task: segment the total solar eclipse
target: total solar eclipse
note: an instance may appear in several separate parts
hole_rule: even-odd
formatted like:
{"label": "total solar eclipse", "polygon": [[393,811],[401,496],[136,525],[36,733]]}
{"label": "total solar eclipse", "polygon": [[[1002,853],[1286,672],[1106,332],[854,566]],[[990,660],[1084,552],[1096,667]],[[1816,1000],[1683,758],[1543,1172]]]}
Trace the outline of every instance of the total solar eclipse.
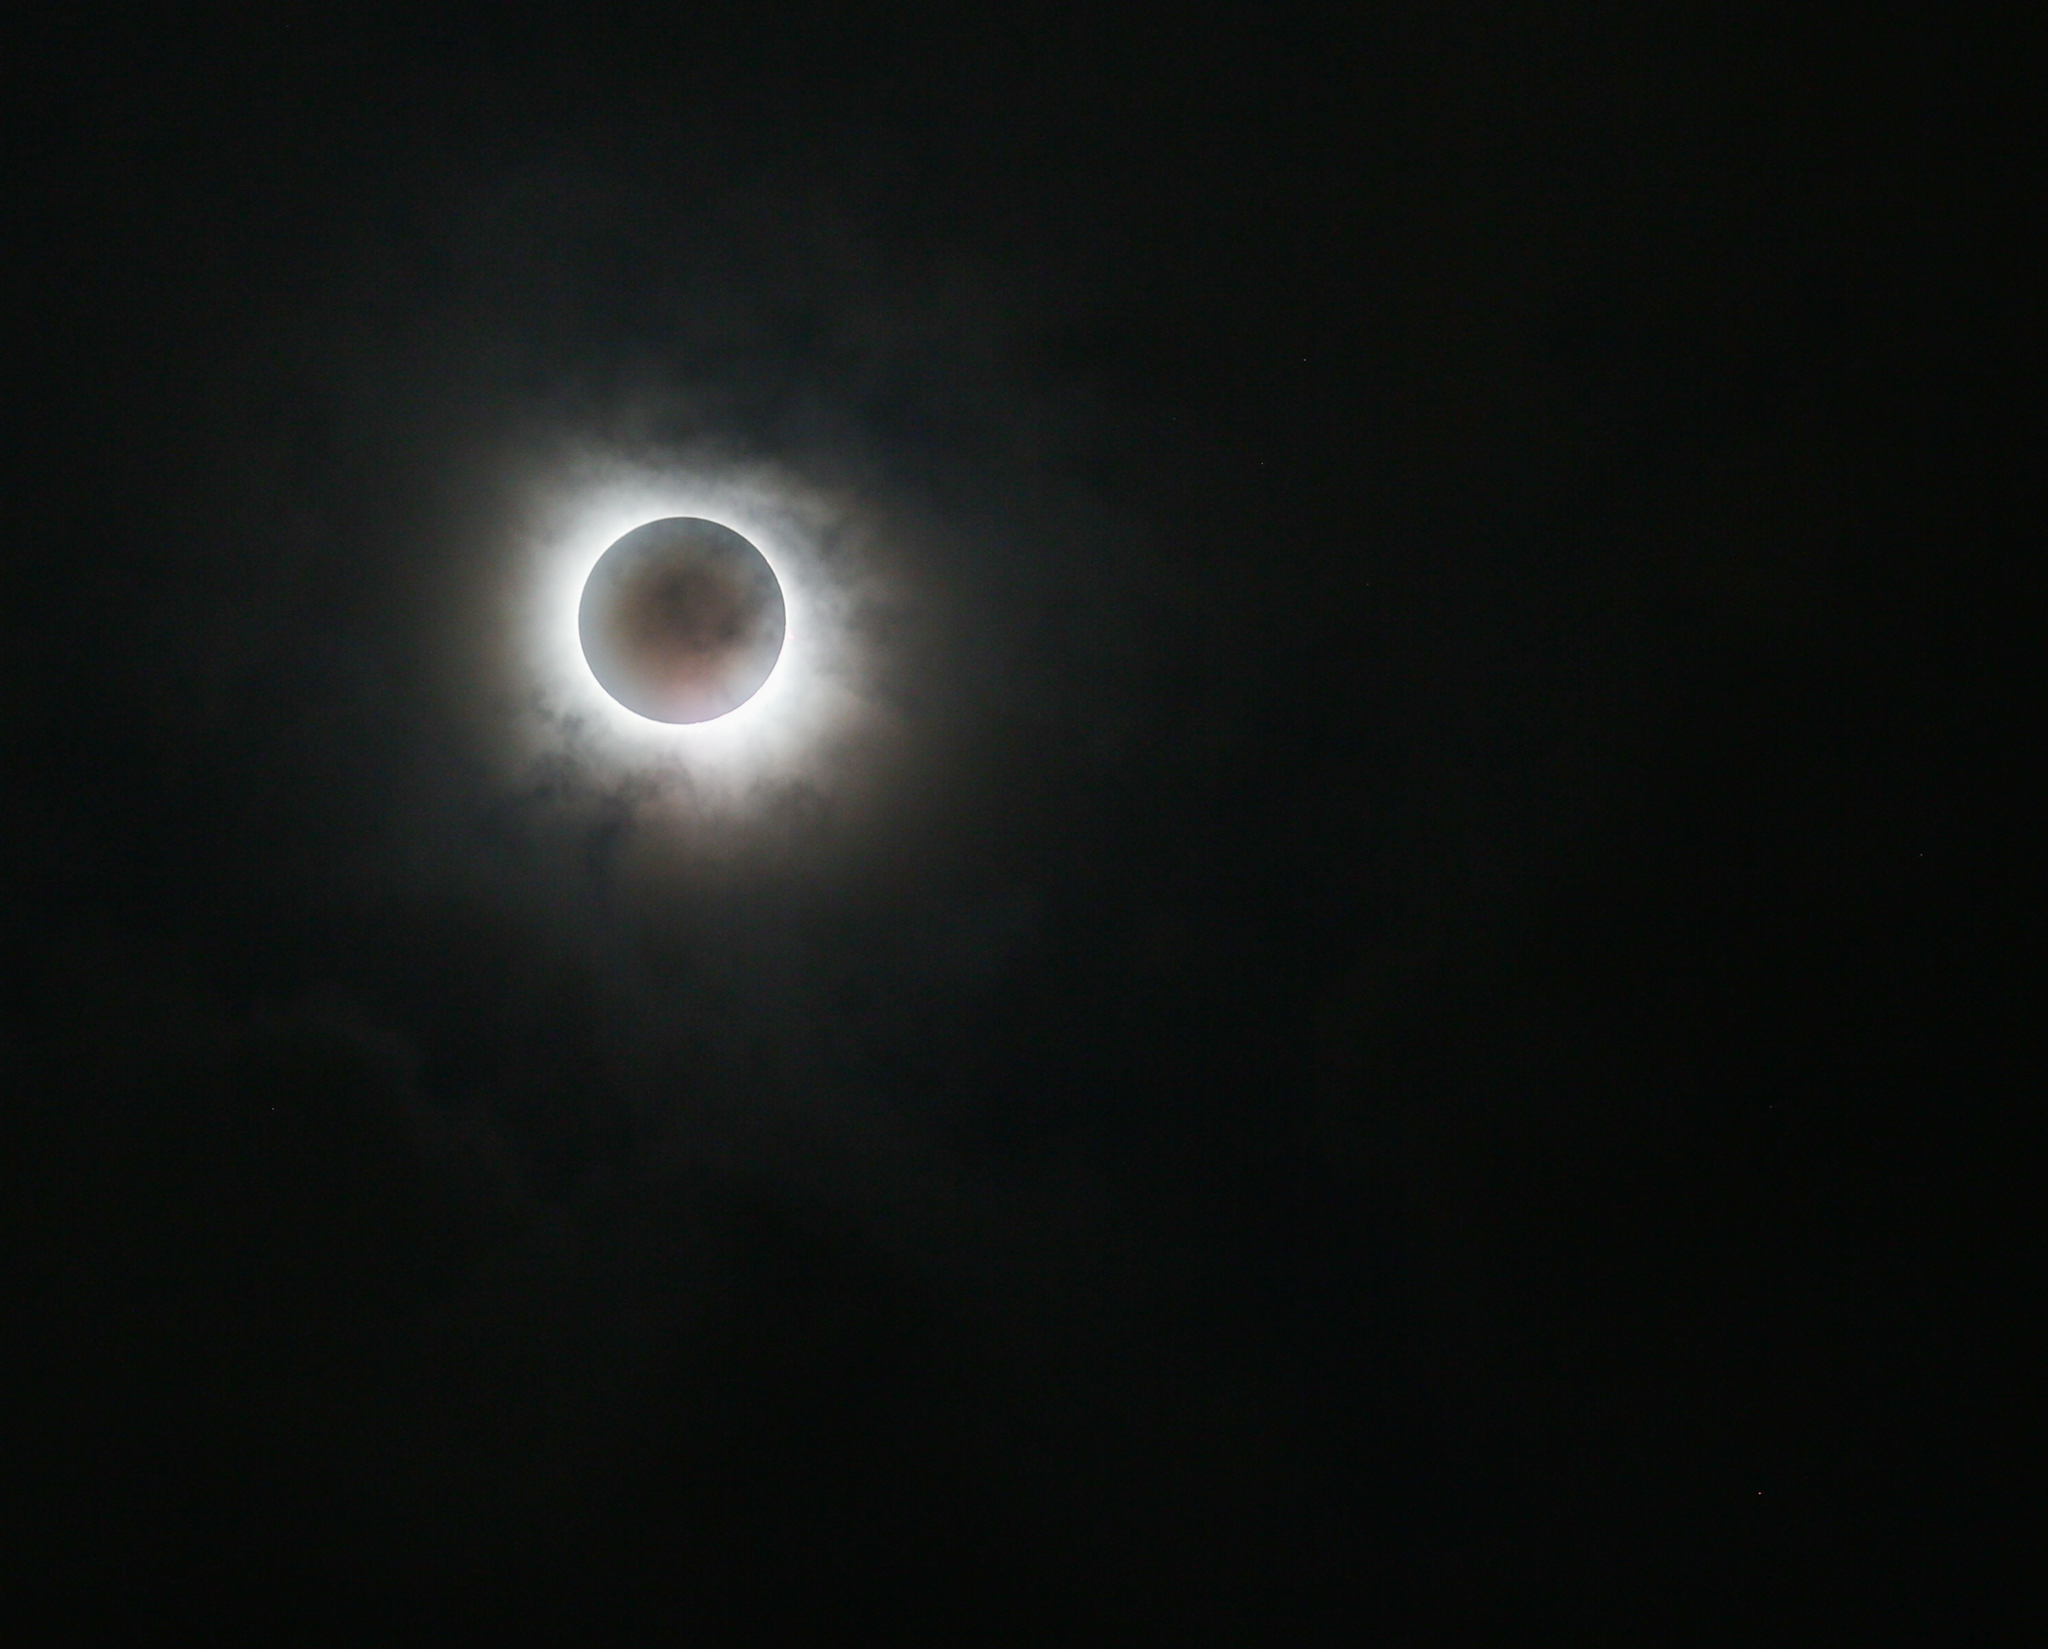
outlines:
{"label": "total solar eclipse", "polygon": [[585,584],[578,611],[579,636],[585,659],[601,687],[624,708],[656,722],[687,724],[715,720],[748,701],[769,678],[782,651],[786,625],[785,603],[779,582],[763,554],[741,534],[710,520],[673,516],[644,524],[618,538],[597,561]]}

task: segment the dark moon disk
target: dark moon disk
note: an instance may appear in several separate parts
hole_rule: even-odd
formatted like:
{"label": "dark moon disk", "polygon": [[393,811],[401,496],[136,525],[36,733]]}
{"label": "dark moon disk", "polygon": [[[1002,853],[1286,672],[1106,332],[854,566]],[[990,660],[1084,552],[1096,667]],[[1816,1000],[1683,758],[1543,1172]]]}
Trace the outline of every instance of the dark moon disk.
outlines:
{"label": "dark moon disk", "polygon": [[737,532],[708,520],[680,517],[649,522],[623,535],[599,558],[585,585],[579,608],[579,634],[584,654],[599,684],[624,707],[652,720],[678,724],[704,722],[726,714],[752,697],[772,673],[783,644],[787,613],[778,580],[759,550]]}

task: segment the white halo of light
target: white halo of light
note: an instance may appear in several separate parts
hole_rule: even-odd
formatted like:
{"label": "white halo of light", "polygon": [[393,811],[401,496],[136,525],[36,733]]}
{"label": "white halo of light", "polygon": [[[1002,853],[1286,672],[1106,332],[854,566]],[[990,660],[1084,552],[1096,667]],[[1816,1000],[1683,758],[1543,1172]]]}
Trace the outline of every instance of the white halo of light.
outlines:
{"label": "white halo of light", "polygon": [[[694,792],[746,790],[763,781],[802,777],[818,763],[821,742],[861,718],[844,570],[829,565],[828,553],[843,534],[846,507],[783,475],[735,468],[721,474],[615,462],[577,466],[585,473],[562,483],[534,521],[524,624],[535,720],[532,755],[567,749],[614,774],[675,772],[688,777]],[[673,517],[698,517],[729,528],[750,541],[766,559],[782,590],[786,616],[783,648],[765,683],[746,701],[711,721],[678,724],[655,721],[624,707],[600,686],[583,652],[577,618],[585,585],[596,562],[625,533],[648,522]]]}

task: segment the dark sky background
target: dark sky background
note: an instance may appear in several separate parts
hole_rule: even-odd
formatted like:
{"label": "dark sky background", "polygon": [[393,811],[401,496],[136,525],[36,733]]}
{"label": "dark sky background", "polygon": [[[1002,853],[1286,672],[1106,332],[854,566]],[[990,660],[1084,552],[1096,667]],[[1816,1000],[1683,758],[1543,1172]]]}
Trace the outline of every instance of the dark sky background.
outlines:
{"label": "dark sky background", "polygon": [[[1782,27],[1773,8],[1444,7],[1066,20],[687,8],[555,23],[198,20],[142,37],[67,12],[13,50],[9,621],[1,664],[9,1613],[98,1630],[703,1643],[1817,1642],[1878,1619],[1920,1642],[2017,1641],[2042,1626],[2027,1371],[2039,1351],[2040,818],[2016,800],[2038,755],[2040,421],[2012,415],[2040,340],[2038,269],[2022,253],[2043,147],[1987,90],[2010,41]],[[532,593],[531,524],[601,463],[779,488],[823,513],[815,572],[861,713],[739,787],[544,739],[510,615]]]}

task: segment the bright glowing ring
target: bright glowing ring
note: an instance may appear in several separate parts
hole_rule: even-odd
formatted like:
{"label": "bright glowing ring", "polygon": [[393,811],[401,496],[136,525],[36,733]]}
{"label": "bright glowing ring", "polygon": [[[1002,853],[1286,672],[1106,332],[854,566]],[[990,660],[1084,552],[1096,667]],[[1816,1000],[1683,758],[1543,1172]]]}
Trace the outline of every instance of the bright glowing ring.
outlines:
{"label": "bright glowing ring", "polygon": [[[859,717],[845,595],[827,572],[823,545],[840,513],[829,502],[778,476],[720,481],[652,476],[644,469],[608,464],[582,488],[570,483],[536,539],[530,626],[534,705],[541,719],[539,754],[564,748],[616,770],[680,765],[697,776],[738,782],[800,775],[813,758],[819,737]],[[609,547],[627,532],[653,519],[696,516],[731,529],[758,549],[781,587],[786,615],[782,651],[766,681],[750,698],[722,716],[695,724],[648,721],[610,697],[584,658],[577,615],[588,575]]]}

